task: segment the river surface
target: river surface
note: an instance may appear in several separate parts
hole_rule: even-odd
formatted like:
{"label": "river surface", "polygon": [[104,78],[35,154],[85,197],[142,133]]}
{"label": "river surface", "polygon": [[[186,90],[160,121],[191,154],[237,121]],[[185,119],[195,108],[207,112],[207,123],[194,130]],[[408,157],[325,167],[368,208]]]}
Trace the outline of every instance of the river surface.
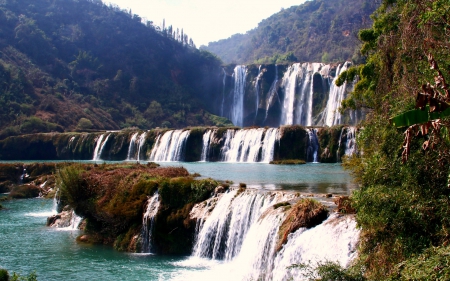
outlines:
{"label": "river surface", "polygon": [[[25,276],[35,270],[39,280],[190,280],[189,276],[198,273],[207,273],[200,276],[209,276],[211,280],[219,277],[214,272],[213,268],[218,266],[219,262],[205,260],[192,262],[192,257],[180,257],[133,254],[118,252],[107,246],[89,246],[77,244],[75,239],[79,234],[78,230],[60,230],[45,226],[47,217],[51,215],[54,208],[53,200],[37,198],[1,202],[5,209],[0,211],[0,267]],[[272,190],[277,189],[294,190],[303,192],[322,193],[347,194],[357,186],[351,182],[351,177],[342,168],[340,164],[309,164],[294,166],[271,165],[265,164],[198,163],[159,163],[163,166],[185,166],[190,173],[198,173],[205,177],[209,177],[220,180],[231,180],[235,184],[246,183],[248,187],[267,189]],[[221,280],[227,280],[226,276],[220,276]]]}

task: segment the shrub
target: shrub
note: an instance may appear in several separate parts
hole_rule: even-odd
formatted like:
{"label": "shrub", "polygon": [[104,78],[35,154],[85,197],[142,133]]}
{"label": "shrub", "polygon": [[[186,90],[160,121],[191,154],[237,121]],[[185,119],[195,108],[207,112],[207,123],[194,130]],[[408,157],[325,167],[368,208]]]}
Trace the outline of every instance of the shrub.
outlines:
{"label": "shrub", "polygon": [[80,119],[77,125],[77,128],[82,129],[80,130],[92,129],[93,125],[92,121],[86,118],[80,118]]}
{"label": "shrub", "polygon": [[7,270],[3,269],[0,268],[0,281],[8,281],[9,279],[9,274]]}
{"label": "shrub", "polygon": [[40,191],[39,187],[29,184],[31,185],[26,184],[28,185],[23,185],[15,186],[11,191],[9,195],[10,198],[22,199],[29,198],[34,198],[39,196],[40,192]]}

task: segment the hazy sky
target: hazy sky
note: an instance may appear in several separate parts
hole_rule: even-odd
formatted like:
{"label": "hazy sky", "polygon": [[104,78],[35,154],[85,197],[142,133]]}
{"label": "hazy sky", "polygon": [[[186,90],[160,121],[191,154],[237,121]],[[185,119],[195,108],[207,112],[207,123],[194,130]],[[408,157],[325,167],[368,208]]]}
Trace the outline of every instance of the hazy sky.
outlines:
{"label": "hazy sky", "polygon": [[193,39],[196,46],[205,45],[209,42],[225,39],[236,33],[244,33],[249,30],[255,28],[260,21],[279,11],[283,8],[288,8],[294,5],[299,5],[306,0],[102,0],[105,4],[113,3],[124,9],[131,9],[133,14],[137,14],[141,17],[154,22],[155,25],[161,25],[163,19],[165,19],[166,26],[171,25],[175,28],[183,28],[185,33]]}

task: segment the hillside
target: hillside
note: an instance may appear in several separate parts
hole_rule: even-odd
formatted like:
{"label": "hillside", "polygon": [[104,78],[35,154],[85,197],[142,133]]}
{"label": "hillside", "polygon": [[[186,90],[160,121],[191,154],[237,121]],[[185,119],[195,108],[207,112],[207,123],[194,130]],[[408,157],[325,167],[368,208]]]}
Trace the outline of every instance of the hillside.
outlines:
{"label": "hillside", "polygon": [[186,35],[180,43],[165,32],[161,32],[149,22],[143,23],[140,17],[114,7],[105,5],[99,0],[54,0],[0,0],[0,138],[24,133],[97,129],[117,129],[129,127],[152,128],[160,126],[175,128],[203,124],[213,125],[224,120],[213,116],[203,109],[209,106],[200,101],[212,90],[214,78],[206,79],[211,71],[221,66],[221,61],[208,52],[197,50]]}
{"label": "hillside", "polygon": [[360,29],[371,25],[370,15],[378,6],[377,1],[369,0],[312,0],[300,5],[285,9],[260,22],[257,28],[249,31],[245,34],[236,34],[227,39],[209,43],[208,46],[200,47],[217,55],[226,63],[235,63],[239,64],[250,63],[280,63],[286,61],[327,62],[340,62],[353,59],[358,62],[360,42],[357,37],[357,33]]}

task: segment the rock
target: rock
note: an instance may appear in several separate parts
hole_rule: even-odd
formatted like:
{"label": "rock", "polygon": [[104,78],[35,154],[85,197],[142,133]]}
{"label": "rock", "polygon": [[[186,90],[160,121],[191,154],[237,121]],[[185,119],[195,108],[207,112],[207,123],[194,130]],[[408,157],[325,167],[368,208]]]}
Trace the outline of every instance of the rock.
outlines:
{"label": "rock", "polygon": [[54,215],[47,218],[46,226],[53,226],[57,220],[61,219],[61,217],[58,213],[57,215]]}
{"label": "rock", "polygon": [[85,242],[85,243],[89,242],[89,236],[87,235],[83,235],[77,238],[79,239],[76,239],[80,242]]}
{"label": "rock", "polygon": [[217,194],[226,192],[228,188],[225,187],[221,185],[219,187],[218,185],[215,189],[214,193]]}
{"label": "rock", "polygon": [[328,198],[330,198],[334,195],[330,194],[327,194],[323,197]]}

